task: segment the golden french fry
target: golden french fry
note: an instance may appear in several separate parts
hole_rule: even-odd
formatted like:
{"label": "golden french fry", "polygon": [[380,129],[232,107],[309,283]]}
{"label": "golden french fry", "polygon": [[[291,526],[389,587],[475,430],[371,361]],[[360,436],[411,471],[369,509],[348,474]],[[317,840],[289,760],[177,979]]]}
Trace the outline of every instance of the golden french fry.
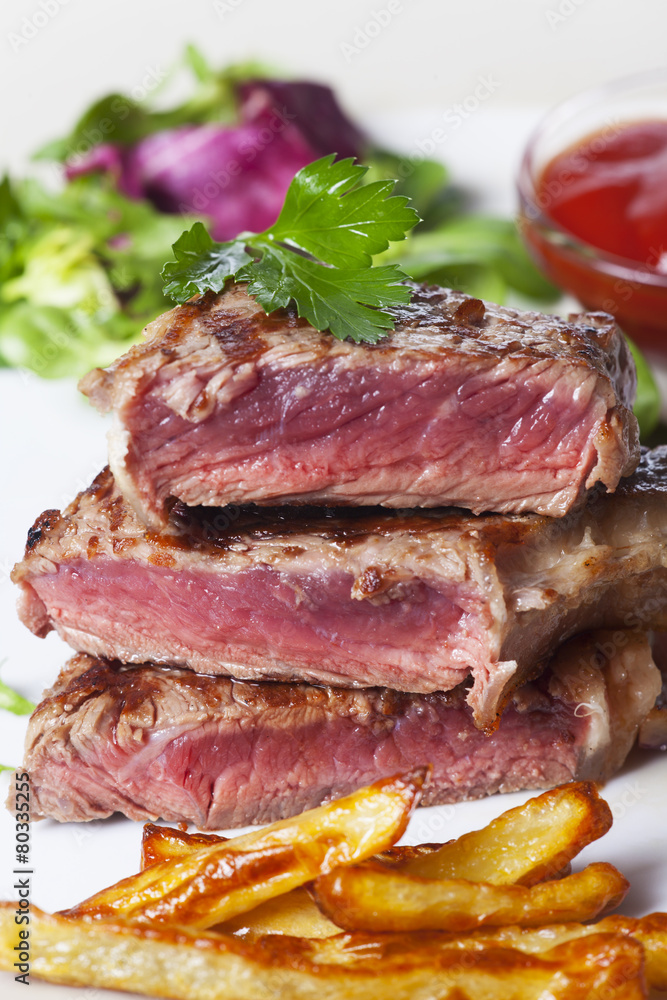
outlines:
{"label": "golden french fry", "polygon": [[[216,930],[248,937],[255,937],[268,934],[280,934],[310,938],[320,938],[339,934],[341,929],[322,913],[307,889],[300,887],[287,893],[268,900],[254,908],[216,926]],[[141,861],[142,870],[156,863],[185,859],[202,846],[227,842],[227,838],[213,834],[191,833],[149,823],[143,829]],[[378,856],[392,855],[387,864],[399,865],[415,857],[423,855],[439,848],[440,844],[394,847]],[[120,915],[120,907],[116,912]]]}
{"label": "golden french fry", "polygon": [[612,915],[603,919],[600,924],[605,925],[599,930],[616,934],[626,934],[641,943],[645,950],[645,964],[647,981],[653,989],[667,992],[667,913],[658,912],[639,918],[629,918],[618,915]]}
{"label": "golden french fry", "polygon": [[[228,838],[214,834],[191,833],[169,827],[146,823],[143,828],[141,854],[141,871],[152,865],[160,862],[177,860],[186,858],[201,847],[213,844],[230,843]],[[374,856],[378,860],[392,867],[401,867],[407,862],[440,849],[443,845],[439,843],[435,844],[406,845],[394,846]]]}
{"label": "golden french fry", "polygon": [[[114,921],[97,921],[46,915],[33,906],[31,929],[31,975],[57,983],[118,989],[185,1000],[274,1000],[278,996],[299,1000],[376,1000],[389,996],[394,1000],[446,1000],[468,996],[483,1000],[533,1000],[537,996],[561,1000],[588,1000],[595,995],[613,1000],[639,1000],[645,996],[642,973],[643,948],[625,935],[596,934],[570,941],[535,956],[509,948],[488,948],[473,944],[463,951],[443,944],[443,935],[387,935],[379,938],[366,935],[342,935],[321,941],[272,936],[248,942],[236,937],[178,927],[149,927]],[[14,920],[14,904],[0,904],[0,968],[13,971],[17,930]]]}
{"label": "golden french fry", "polygon": [[667,991],[667,913],[657,912],[637,919],[614,914],[603,918],[595,923],[585,924],[575,922],[527,928],[514,925],[490,929],[484,928],[462,936],[447,935],[450,946],[466,949],[474,942],[480,947],[505,946],[529,953],[541,953],[573,939],[601,933],[621,934],[631,937],[645,948],[645,972],[648,985],[654,990]]}
{"label": "golden french fry", "polygon": [[388,847],[402,835],[418,798],[427,770],[423,768],[408,775],[385,779],[344,798],[223,843],[215,843],[199,848],[184,859],[159,863],[96,894],[63,915],[70,916],[110,917],[120,915],[142,923],[171,923],[207,928],[245,912],[266,900],[287,892],[339,866],[358,862]]}
{"label": "golden french fry", "polygon": [[285,894],[268,900],[251,910],[215,926],[216,931],[252,938],[270,934],[275,934],[306,938],[324,938],[340,934],[340,928],[327,918],[321,911],[306,888],[300,887]]}
{"label": "golden french fry", "polygon": [[439,850],[408,860],[404,870],[408,873],[426,878],[460,878],[499,885],[514,883],[529,886],[548,878],[555,878],[583,848],[609,830],[612,823],[611,811],[592,782],[578,782],[557,787],[531,799],[523,805],[505,812],[483,829],[466,834],[444,845]]}
{"label": "golden french fry", "polygon": [[[270,934],[281,934],[311,938],[320,938],[339,934],[341,929],[323,914],[306,888],[298,888],[269,900],[256,907],[216,926],[217,930],[249,937]],[[212,834],[189,833],[168,827],[146,824],[143,831],[141,865],[143,870],[153,864],[184,859],[202,846],[226,842],[227,838]],[[378,856],[384,858],[386,854],[391,854],[391,864],[401,864],[405,861],[432,851],[443,845],[397,846]]]}
{"label": "golden french fry", "polygon": [[[340,929],[323,915],[307,889],[300,887],[281,895],[267,900],[256,907],[216,926],[216,930],[248,937],[270,934],[282,934],[303,937],[325,937],[340,933]],[[192,834],[167,827],[146,824],[143,831],[142,848],[142,869],[156,863],[184,859],[202,846],[226,842],[226,838],[216,835]]]}
{"label": "golden french fry", "polygon": [[141,867],[142,871],[154,864],[188,857],[193,851],[202,847],[228,842],[229,838],[214,834],[190,833],[169,827],[148,823],[143,826],[141,853]]}
{"label": "golden french fry", "polygon": [[394,931],[441,930],[463,932],[482,926],[513,924],[532,926],[547,923],[590,920],[621,903],[630,884],[613,866],[605,863],[592,864],[583,870],[556,881],[549,881],[529,887],[518,885],[501,886],[458,879],[425,879],[402,872],[386,870],[375,863],[337,870],[317,879],[314,885],[315,898],[327,917],[344,929],[378,932]]}

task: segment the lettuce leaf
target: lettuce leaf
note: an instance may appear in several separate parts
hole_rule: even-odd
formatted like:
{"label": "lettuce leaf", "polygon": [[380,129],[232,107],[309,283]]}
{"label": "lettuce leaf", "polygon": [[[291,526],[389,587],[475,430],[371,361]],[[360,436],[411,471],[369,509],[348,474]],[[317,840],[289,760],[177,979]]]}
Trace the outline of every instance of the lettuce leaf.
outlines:
{"label": "lettuce leaf", "polygon": [[642,440],[646,439],[655,430],[659,423],[661,407],[661,397],[659,388],[646,359],[633,341],[625,335],[634,359],[637,371],[637,393],[633,410],[638,421]]}
{"label": "lettuce leaf", "polygon": [[16,715],[27,715],[32,713],[36,706],[31,702],[16,692],[4,682],[0,680],[0,709],[8,710]]}
{"label": "lettuce leaf", "polygon": [[414,280],[440,283],[492,301],[504,302],[509,289],[540,303],[556,302],[561,294],[537,269],[526,252],[513,221],[491,217],[467,215],[456,217],[432,229],[417,228],[403,243],[396,245],[376,260],[397,262]]}
{"label": "lettuce leaf", "polygon": [[0,185],[0,212],[5,238],[0,243],[0,365],[26,367],[47,378],[82,374],[91,367],[108,364],[139,335],[145,323],[171,305],[162,291],[160,269],[183,225],[183,219],[162,215],[146,203],[128,200],[107,181],[96,178],[80,178],[56,194],[31,179],[12,185],[6,177]]}

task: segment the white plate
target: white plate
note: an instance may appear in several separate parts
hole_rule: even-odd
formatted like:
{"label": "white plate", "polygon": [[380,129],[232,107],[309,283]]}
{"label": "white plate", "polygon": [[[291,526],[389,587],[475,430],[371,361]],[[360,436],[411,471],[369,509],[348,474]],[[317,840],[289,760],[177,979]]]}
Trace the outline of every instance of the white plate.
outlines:
{"label": "white plate", "polygon": [[[0,677],[32,700],[38,700],[43,688],[52,682],[71,651],[53,634],[40,641],[20,625],[14,610],[15,593],[8,576],[12,565],[21,555],[27,529],[42,509],[64,506],[105,464],[105,422],[76,393],[74,381],[44,382],[28,374],[0,371],[0,467],[3,481],[0,508]],[[604,790],[616,819],[611,833],[581,854],[580,864],[604,859],[617,865],[629,878],[633,886],[621,910],[630,916],[667,908],[667,755],[636,752],[624,769]],[[31,841],[32,902],[48,911],[64,908],[138,869],[141,825],[120,818],[102,823],[60,825],[47,820],[35,826]],[[485,207],[508,210],[511,203],[511,177],[517,154],[537,114],[533,111],[501,123],[481,113],[470,126],[467,146],[463,135],[441,154],[456,166],[463,177],[465,161],[483,165],[490,185]],[[447,807],[419,810],[408,830],[405,842],[445,840],[482,825],[507,808],[527,799],[529,792]],[[0,809],[0,899],[14,899],[15,824],[9,813]],[[0,764],[20,765],[26,721],[2,712],[0,716]],[[410,149],[414,140],[429,133],[433,116],[376,123],[376,134]],[[63,1000],[72,990],[33,982],[32,1000]],[[25,995],[8,974],[0,974],[0,986],[4,1000],[17,1000]],[[489,141],[489,128],[495,138],[504,127],[511,140],[498,144]],[[490,164],[483,150],[496,147],[501,155]],[[10,775],[0,777],[0,791],[4,800]]]}

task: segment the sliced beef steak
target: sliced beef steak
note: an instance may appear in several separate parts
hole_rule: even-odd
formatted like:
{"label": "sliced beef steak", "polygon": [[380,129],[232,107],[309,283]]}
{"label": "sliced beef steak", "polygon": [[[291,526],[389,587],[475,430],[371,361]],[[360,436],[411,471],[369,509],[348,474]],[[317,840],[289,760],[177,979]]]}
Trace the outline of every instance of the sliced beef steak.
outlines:
{"label": "sliced beef steak", "polygon": [[390,511],[380,508],[174,509],[179,534],[147,532],[118,490],[108,469],[62,513],[47,510],[29,532],[25,560],[14,569],[13,578],[23,590],[18,609],[23,622],[40,636],[53,628],[77,650],[130,662],[155,662],[248,679],[304,680],[340,686],[383,686],[414,693],[453,689],[471,674],[474,682],[468,697],[479,727],[491,728],[513,688],[535,674],[562,640],[589,627],[667,628],[667,447],[645,454],[637,472],[610,495],[600,490],[585,507],[556,520],[538,515],[488,515],[477,518],[461,510]]}
{"label": "sliced beef steak", "polygon": [[207,295],[163,315],[147,327],[147,339],[105,371],[94,370],[80,384],[97,408],[115,411],[109,442],[110,465],[119,485],[144,521],[154,527],[164,526],[170,496],[190,505],[313,503],[399,507],[458,505],[476,512],[538,512],[561,517],[599,480],[611,491],[639,460],[637,426],[632,411],[636,374],[625,340],[611,318],[603,314],[585,314],[568,321],[535,313],[521,313],[438,288],[415,287],[412,303],[396,313],[396,331],[376,345],[342,343],[284,311],[267,316],[240,285],[218,296]]}
{"label": "sliced beef steak", "polygon": [[119,811],[132,818],[191,822],[206,830],[277,820],[414,765],[432,763],[434,772],[422,804],[446,803],[502,791],[544,787],[579,778],[604,779],[620,767],[635,738],[637,726],[649,710],[661,683],[646,638],[626,633],[608,661],[600,649],[609,644],[607,636],[576,639],[561,651],[551,673],[518,691],[494,735],[486,736],[476,729],[461,689],[449,694],[407,695],[380,689],[357,691],[299,685],[243,682],[209,677],[176,668],[122,665],[79,655],[72,660],[33,715],[29,725],[24,766],[31,776],[32,816],[49,816],[61,821],[98,819]]}

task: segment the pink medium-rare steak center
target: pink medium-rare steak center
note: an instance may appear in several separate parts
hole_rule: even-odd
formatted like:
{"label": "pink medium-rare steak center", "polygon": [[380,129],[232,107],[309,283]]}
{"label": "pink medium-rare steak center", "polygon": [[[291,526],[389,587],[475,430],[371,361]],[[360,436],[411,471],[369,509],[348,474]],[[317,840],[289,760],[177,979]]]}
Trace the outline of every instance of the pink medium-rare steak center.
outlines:
{"label": "pink medium-rare steak center", "polygon": [[[619,633],[575,639],[558,655],[546,675],[519,690],[491,737],[476,730],[461,688],[449,694],[410,695],[379,689],[357,691],[292,684],[243,682],[148,665],[129,667],[80,655],[70,663],[30,720],[24,765],[30,772],[34,814],[66,821],[97,819],[119,810],[134,819],[185,821],[210,829],[277,820],[387,776],[429,763],[434,767],[422,804],[452,802],[502,791],[542,787],[580,778],[604,780],[621,766],[661,685],[644,635]],[[611,646],[610,660],[599,651]]]}
{"label": "pink medium-rare steak center", "polygon": [[392,506],[430,506],[446,480],[448,502],[480,511],[489,507],[489,478],[498,483],[507,509],[531,509],[547,493],[569,507],[598,459],[595,438],[608,410],[605,402],[595,393],[596,381],[592,375],[582,381],[577,369],[553,374],[554,361],[531,367],[524,361],[521,393],[502,366],[488,364],[488,370],[469,372],[463,363],[445,376],[430,365],[413,365],[409,371],[381,372],[345,368],[333,361],[303,370],[260,369],[254,384],[232,400],[218,404],[209,418],[197,424],[178,415],[160,399],[160,379],[148,394],[138,395],[125,411],[124,420],[132,442],[128,458],[142,491],[154,490],[161,504],[173,495],[190,504],[215,505],[222,496],[230,502],[331,499],[346,498],[350,489],[367,504],[380,503]]}
{"label": "pink medium-rare steak center", "polygon": [[479,726],[490,730],[515,686],[537,674],[558,644],[588,627],[667,629],[667,447],[644,453],[640,467],[612,495],[598,489],[587,505],[557,520],[539,515],[472,515],[461,510],[391,511],[381,508],[231,508],[216,511],[178,506],[172,511],[173,534],[145,530],[107,470],[63,512],[46,511],[29,532],[26,556],[12,574],[22,590],[20,616],[40,636],[55,628],[75,649],[126,661],[186,665],[201,672],[253,679],[297,679],[326,684],[385,687],[420,692],[451,689],[470,673],[474,682],[467,696]]}
{"label": "pink medium-rare steak center", "polygon": [[191,505],[311,503],[400,507],[458,505],[474,511],[565,513],[598,481],[611,490],[636,466],[639,453],[636,421],[631,411],[636,380],[631,354],[611,317],[588,313],[571,321],[501,308],[448,290],[414,286],[412,303],[396,312],[396,329],[376,345],[339,342],[284,310],[267,317],[242,286],[234,286],[218,296],[206,295],[158,318],[147,330],[147,339],[105,371],[95,370],[80,385],[98,408],[114,410],[109,462],[120,487],[145,524],[164,528],[171,496]]}
{"label": "pink medium-rare steak center", "polygon": [[75,647],[97,655],[112,647],[123,662],[142,662],[154,654],[158,635],[167,660],[209,673],[225,668],[236,676],[294,676],[320,681],[373,686],[379,671],[388,685],[404,690],[452,688],[467,677],[471,663],[488,663],[492,656],[479,595],[458,591],[458,599],[466,604],[466,610],[420,580],[405,584],[399,597],[377,604],[349,599],[355,577],[341,572],[287,573],[262,565],[236,573],[177,572],[163,567],[103,559],[61,565],[56,573],[35,578],[32,585],[61,635]]}

